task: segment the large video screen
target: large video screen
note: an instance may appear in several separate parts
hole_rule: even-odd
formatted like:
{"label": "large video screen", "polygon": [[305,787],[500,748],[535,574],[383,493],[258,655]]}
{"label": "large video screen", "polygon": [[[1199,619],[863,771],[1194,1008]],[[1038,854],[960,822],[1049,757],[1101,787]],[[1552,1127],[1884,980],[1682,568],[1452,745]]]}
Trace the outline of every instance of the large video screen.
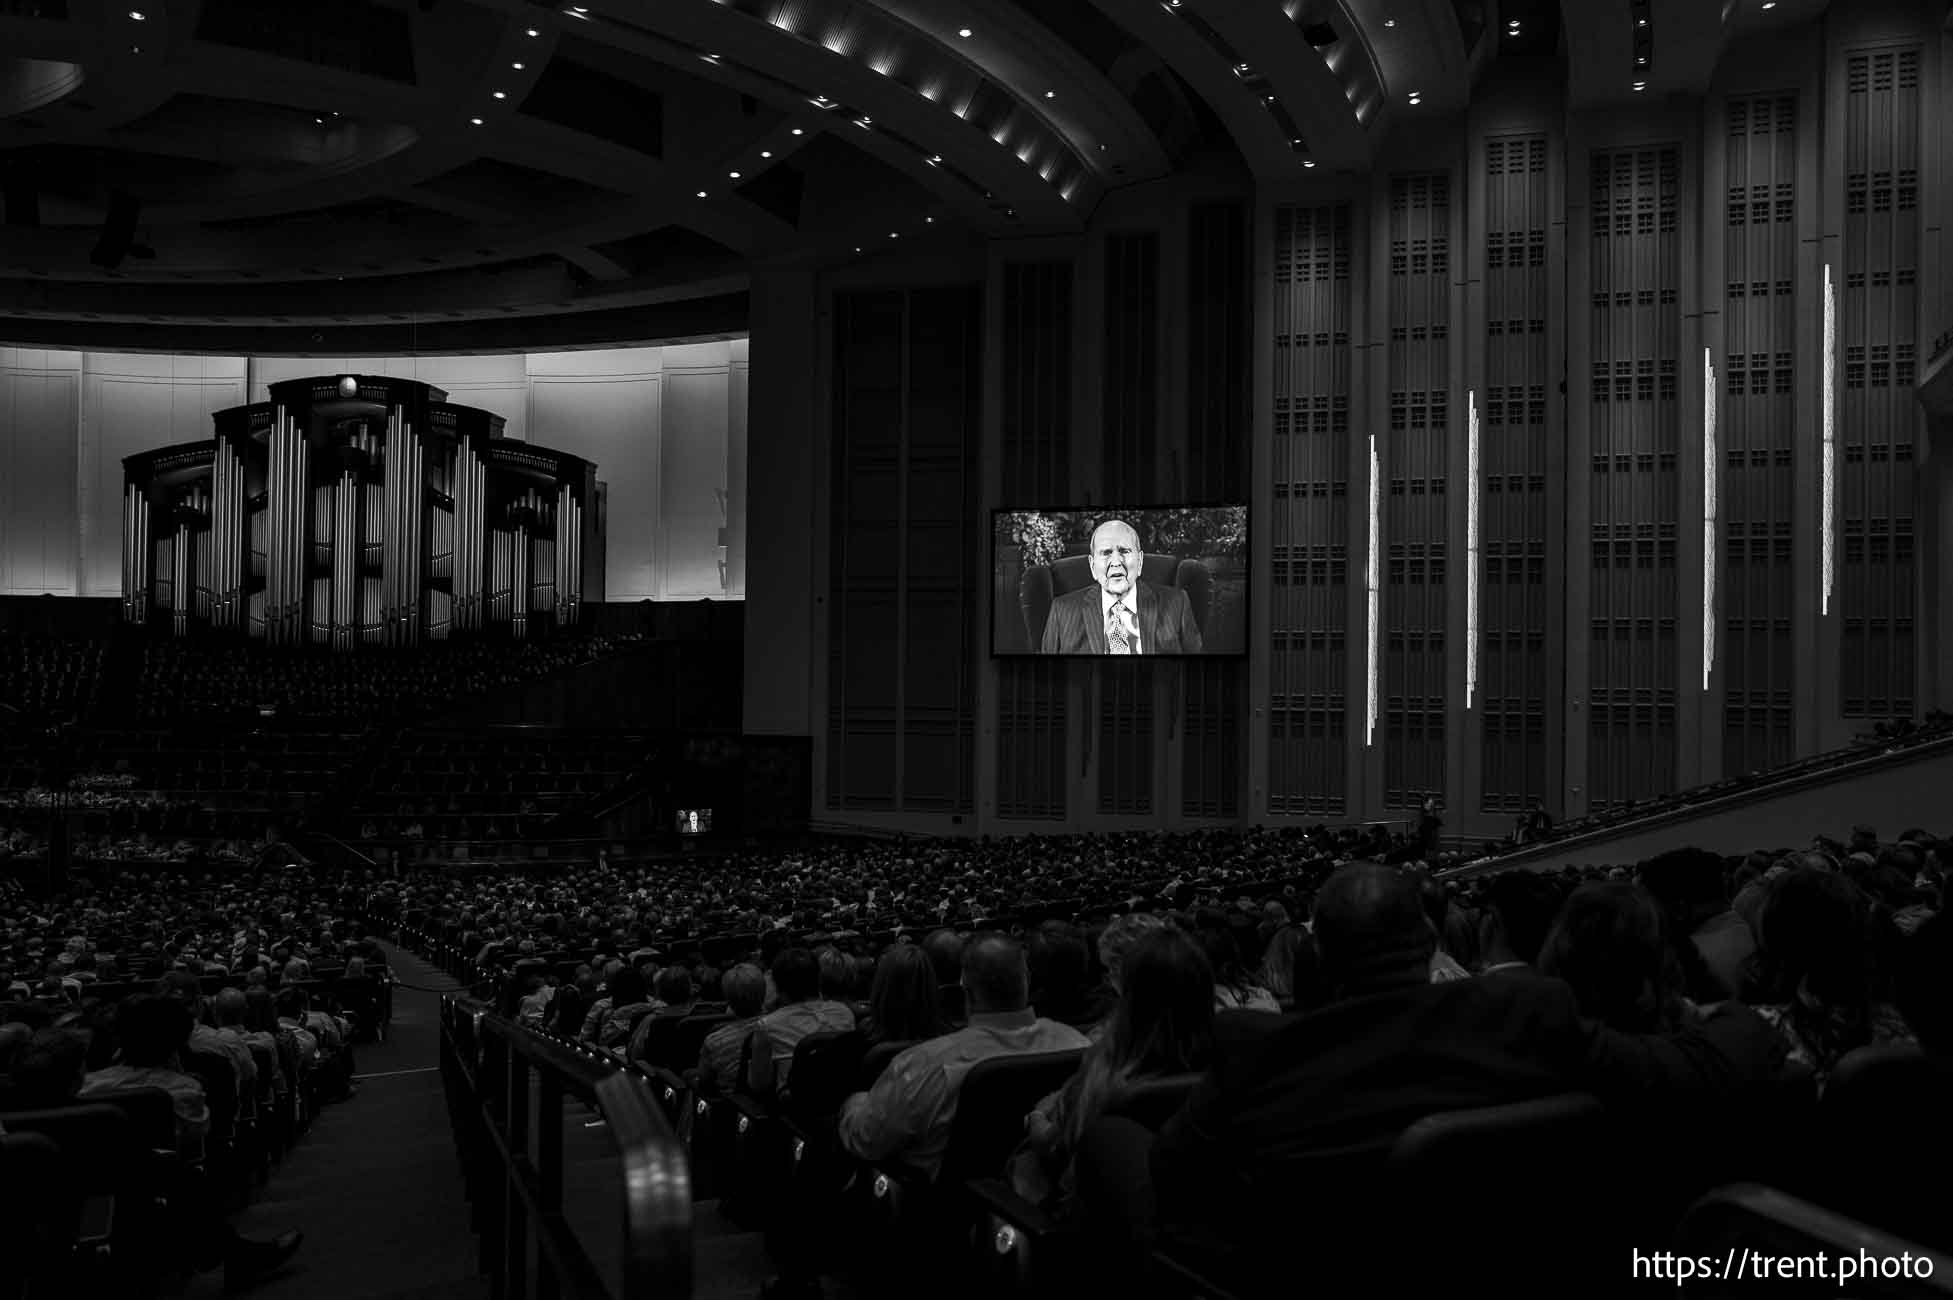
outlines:
{"label": "large video screen", "polygon": [[1000,656],[1242,656],[1247,648],[1248,510],[1245,505],[1171,507],[997,510],[993,517],[993,653]]}

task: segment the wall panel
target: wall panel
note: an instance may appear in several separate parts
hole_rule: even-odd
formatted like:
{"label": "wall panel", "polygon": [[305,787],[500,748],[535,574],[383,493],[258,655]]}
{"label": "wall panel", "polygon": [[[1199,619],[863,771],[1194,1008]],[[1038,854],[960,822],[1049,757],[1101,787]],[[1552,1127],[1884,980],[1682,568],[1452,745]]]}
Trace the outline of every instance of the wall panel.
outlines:
{"label": "wall panel", "polygon": [[1383,529],[1385,549],[1382,599],[1384,634],[1381,728],[1384,748],[1384,809],[1415,810],[1428,798],[1443,798],[1446,786],[1446,603],[1449,525],[1447,501],[1450,359],[1450,181],[1447,173],[1413,173],[1390,177],[1388,211],[1389,429],[1378,442],[1385,483]]}
{"label": "wall panel", "polygon": [[1914,714],[1916,697],[1916,410],[1917,282],[1921,251],[1920,189],[1921,53],[1916,47],[1852,53],[1846,61],[1844,262],[1838,298],[1838,532],[1837,598],[1842,614],[1839,668],[1842,711],[1845,717],[1881,719]]}
{"label": "wall panel", "polygon": [[531,423],[538,431],[547,430],[552,447],[596,462],[599,479],[608,485],[606,600],[623,601],[657,598],[656,537],[658,514],[652,503],[659,501],[659,447],[662,376],[553,375],[532,380],[530,394]]}
{"label": "wall panel", "polygon": [[721,545],[727,522],[728,490],[727,448],[732,387],[728,362],[682,364],[668,354],[664,371],[658,535],[660,589],[666,599],[724,598],[727,584]]}
{"label": "wall panel", "polygon": [[0,348],[0,594],[76,595],[78,574],[78,429],[81,402],[80,357],[75,353]]}
{"label": "wall panel", "polygon": [[1548,776],[1549,634],[1548,551],[1556,542],[1549,530],[1549,450],[1558,409],[1547,320],[1551,309],[1547,243],[1552,218],[1548,138],[1541,132],[1487,139],[1484,153],[1485,213],[1485,385],[1481,416],[1481,574],[1479,677],[1475,704],[1483,714],[1481,807],[1485,812],[1514,813],[1553,794]]}
{"label": "wall panel", "polygon": [[1268,591],[1269,673],[1268,810],[1272,814],[1341,814],[1346,806],[1350,564],[1352,223],[1349,204],[1276,208],[1274,292],[1274,406],[1270,517],[1263,522],[1271,539]]}

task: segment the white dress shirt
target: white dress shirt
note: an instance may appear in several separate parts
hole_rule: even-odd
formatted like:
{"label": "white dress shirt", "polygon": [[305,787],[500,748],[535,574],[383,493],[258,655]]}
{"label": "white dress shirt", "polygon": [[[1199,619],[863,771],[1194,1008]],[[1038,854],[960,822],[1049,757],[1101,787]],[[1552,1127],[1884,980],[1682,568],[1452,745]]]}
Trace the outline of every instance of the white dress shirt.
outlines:
{"label": "white dress shirt", "polygon": [[[1102,607],[1102,627],[1108,626],[1114,605],[1124,602],[1120,617],[1126,629],[1132,654],[1143,653],[1136,622],[1136,604],[1137,590],[1136,583],[1130,586],[1124,597],[1114,595],[1101,587]],[[1115,653],[1108,636],[1107,653]]]}

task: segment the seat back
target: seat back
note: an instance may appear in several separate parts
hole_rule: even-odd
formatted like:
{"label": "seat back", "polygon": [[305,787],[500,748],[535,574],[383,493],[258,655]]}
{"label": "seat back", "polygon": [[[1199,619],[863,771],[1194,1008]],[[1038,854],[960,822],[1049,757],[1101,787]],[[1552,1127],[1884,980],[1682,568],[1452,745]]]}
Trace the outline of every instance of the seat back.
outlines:
{"label": "seat back", "polygon": [[[1831,1294],[1845,1293],[1863,1300],[1920,1300],[1953,1296],[1953,1258],[1773,1189],[1754,1184],[1740,1184],[1718,1189],[1696,1203],[1682,1220],[1673,1246],[1693,1259],[1707,1256],[1719,1262],[1751,1253],[1780,1259],[1825,1254],[1838,1265],[1857,1264],[1868,1259],[1897,1263],[1906,1254],[1911,1256],[1910,1276],[1884,1277],[1880,1268],[1866,1269],[1848,1283],[1827,1282]],[[1723,1277],[1711,1275],[1692,1278],[1683,1293],[1691,1300],[1751,1294],[1757,1290],[1753,1276]]]}
{"label": "seat back", "polygon": [[838,1114],[842,1104],[852,1092],[867,1048],[866,1041],[860,1030],[811,1033],[796,1045],[787,1107],[794,1116],[802,1118],[829,1117]]}
{"label": "seat back", "polygon": [[1818,1176],[1808,1187],[1799,1183],[1793,1190],[1821,1196],[1826,1206],[1901,1235],[1917,1237],[1938,1248],[1953,1249],[1953,1217],[1944,1214],[1944,1201],[1918,1195],[1914,1185],[1923,1170],[1943,1170],[1953,1155],[1953,1117],[1944,1104],[1953,1091],[1953,1072],[1934,1062],[1913,1045],[1863,1047],[1848,1053],[1834,1068],[1817,1108],[1820,1156]]}
{"label": "seat back", "polygon": [[1410,1125],[1394,1143],[1381,1191],[1387,1204],[1418,1204],[1444,1189],[1471,1189],[1429,1223],[1430,1235],[1420,1238],[1419,1263],[1442,1269],[1458,1250],[1482,1250],[1487,1244],[1510,1240],[1522,1229],[1533,1256],[1552,1251],[1563,1265],[1601,1257],[1592,1233],[1615,1230],[1608,1189],[1620,1180],[1607,1146],[1605,1116],[1599,1100],[1588,1094],[1563,1094],[1505,1105],[1435,1113]]}
{"label": "seat back", "polygon": [[1139,1079],[1133,1081],[1107,1105],[1104,1114],[1129,1119],[1154,1132],[1160,1130],[1183,1106],[1202,1075],[1197,1072]]}
{"label": "seat back", "polygon": [[921,1040],[903,1040],[878,1043],[868,1048],[861,1059],[855,1090],[864,1091],[870,1089],[895,1058]]}
{"label": "seat back", "polygon": [[1084,1049],[1069,1049],[1057,1052],[1004,1054],[980,1061],[968,1070],[958,1094],[938,1181],[953,1186],[972,1178],[997,1176],[1024,1134],[1024,1117],[1046,1095],[1062,1087],[1077,1070]]}
{"label": "seat back", "polygon": [[142,1163],[142,1153],[148,1145],[132,1119],[121,1107],[93,1099],[84,1104],[0,1114],[0,1125],[9,1134],[38,1134],[58,1147],[61,1164],[70,1171],[75,1186],[83,1192],[113,1192],[132,1183]]}

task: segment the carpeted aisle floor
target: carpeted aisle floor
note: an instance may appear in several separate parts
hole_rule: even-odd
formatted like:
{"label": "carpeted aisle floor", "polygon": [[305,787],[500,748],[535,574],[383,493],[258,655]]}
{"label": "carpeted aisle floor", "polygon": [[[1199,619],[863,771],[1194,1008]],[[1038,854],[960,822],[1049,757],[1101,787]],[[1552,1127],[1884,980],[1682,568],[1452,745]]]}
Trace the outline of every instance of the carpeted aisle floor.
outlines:
{"label": "carpeted aisle floor", "polygon": [[[354,1099],[327,1107],[304,1138],[277,1168],[259,1200],[234,1220],[240,1232],[265,1237],[292,1226],[305,1230],[305,1243],[287,1268],[250,1289],[255,1300],[486,1300],[488,1284],[478,1271],[478,1241],[473,1235],[438,1066],[439,994],[421,989],[455,989],[456,982],[412,954],[389,945],[389,960],[397,981],[389,1040],[358,1048],[359,1093]],[[213,1300],[222,1293],[222,1270],[198,1277],[186,1296],[192,1300]]]}

